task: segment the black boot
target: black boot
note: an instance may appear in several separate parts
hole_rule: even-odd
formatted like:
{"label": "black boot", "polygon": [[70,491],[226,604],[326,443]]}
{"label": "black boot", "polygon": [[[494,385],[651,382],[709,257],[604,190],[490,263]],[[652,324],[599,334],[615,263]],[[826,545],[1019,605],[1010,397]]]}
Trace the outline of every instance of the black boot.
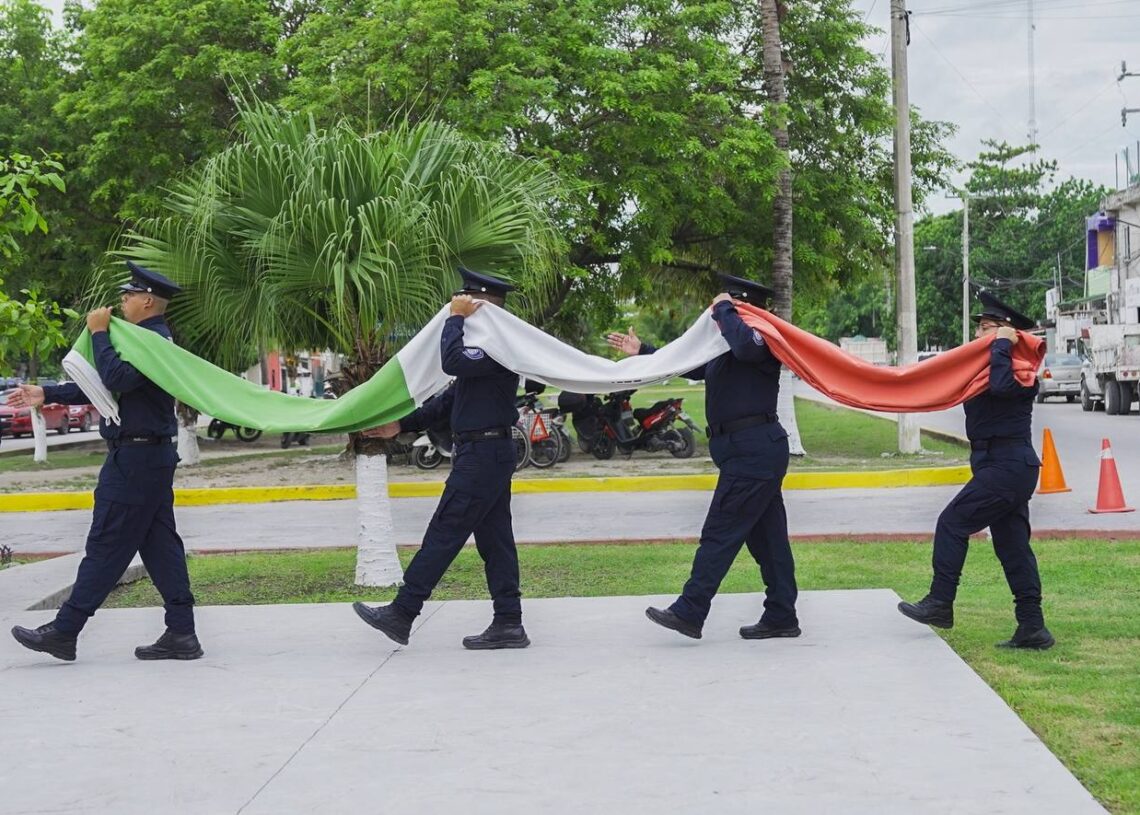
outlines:
{"label": "black boot", "polygon": [[799,637],[802,631],[796,623],[790,625],[778,627],[770,626],[761,620],[754,625],[744,626],[739,629],[739,633],[742,638],[747,639],[790,638]]}
{"label": "black boot", "polygon": [[953,627],[953,603],[937,600],[928,595],[916,603],[900,602],[897,609],[906,616],[918,622],[941,628],[948,629]]}
{"label": "black boot", "polygon": [[530,642],[521,623],[507,623],[494,620],[481,634],[462,638],[462,643],[465,648],[472,650],[514,649],[529,647]]}
{"label": "black boot", "polygon": [[74,661],[76,657],[77,634],[66,634],[57,630],[53,622],[41,626],[33,630],[18,626],[11,628],[12,635],[19,643],[30,650],[46,653],[64,661]]}
{"label": "black boot", "polygon": [[1055,639],[1044,625],[1039,628],[1029,628],[1019,624],[1011,639],[995,644],[1000,648],[1044,650],[1052,647],[1055,643]]}
{"label": "black boot", "polygon": [[168,629],[151,645],[140,646],[135,649],[135,657],[141,660],[193,660],[202,657],[204,652],[195,633],[181,634],[173,632]]}
{"label": "black boot", "polygon": [[385,634],[392,640],[403,645],[408,645],[413,619],[393,604],[384,606],[370,607],[361,602],[354,602],[353,608],[357,615],[369,625]]}
{"label": "black boot", "polygon": [[675,631],[691,638],[698,639],[702,638],[702,625],[684,620],[669,609],[661,610],[650,606],[645,613],[650,620],[664,627]]}

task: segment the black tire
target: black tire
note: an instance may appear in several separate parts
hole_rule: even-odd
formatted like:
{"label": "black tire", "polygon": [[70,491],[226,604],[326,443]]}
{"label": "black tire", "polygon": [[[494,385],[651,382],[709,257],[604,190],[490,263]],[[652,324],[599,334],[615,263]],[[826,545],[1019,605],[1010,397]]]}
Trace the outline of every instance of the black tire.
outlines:
{"label": "black tire", "polygon": [[421,446],[413,448],[412,455],[413,464],[419,469],[430,470],[437,468],[441,463],[443,459],[442,453],[435,446],[429,447]]}
{"label": "black tire", "polygon": [[1090,412],[1094,410],[1095,404],[1089,391],[1086,382],[1084,378],[1081,379],[1080,398],[1082,410],[1086,412]]}
{"label": "black tire", "polygon": [[680,438],[683,445],[684,446],[670,450],[672,456],[676,458],[683,459],[691,458],[695,454],[696,444],[694,435],[690,428],[686,427],[682,427],[674,431]]}
{"label": "black tire", "polygon": [[561,437],[556,433],[551,433],[544,439],[537,441],[532,440],[529,456],[530,463],[537,468],[543,469],[551,467],[558,462],[561,452]]}
{"label": "black tire", "polygon": [[517,472],[529,464],[530,448],[530,442],[524,430],[515,424],[512,428],[512,438],[515,444],[516,461],[515,470]]}
{"label": "black tire", "polygon": [[91,427],[91,420],[89,414],[84,414],[81,420],[79,427],[79,432],[86,432],[90,431]]}
{"label": "black tire", "polygon": [[291,438],[291,433],[283,433],[280,440],[280,445],[282,449],[286,449],[290,446]]}
{"label": "black tire", "polygon": [[570,437],[564,428],[560,426],[556,429],[562,442],[558,459],[559,463],[565,463],[570,457],[573,443]]}
{"label": "black tire", "polygon": [[1066,402],[1070,404],[1074,403],[1077,399],[1076,395],[1068,394],[1070,395],[1066,395]]}
{"label": "black tire", "polygon": [[262,435],[262,431],[256,429],[244,427],[239,427],[234,430],[237,438],[244,442],[250,443],[256,440]]}
{"label": "black tire", "polygon": [[225,433],[226,425],[217,419],[212,419],[207,429],[207,436],[212,439],[216,440],[220,440]]}
{"label": "black tire", "polygon": [[1121,394],[1118,388],[1118,383],[1114,380],[1110,380],[1104,383],[1105,411],[1107,415],[1118,415],[1120,411]]}
{"label": "black tire", "polygon": [[1133,383],[1129,382],[1116,382],[1120,397],[1120,401],[1118,415],[1130,415],[1132,412],[1132,404],[1135,394]]}
{"label": "black tire", "polygon": [[1041,404],[1045,402],[1046,396],[1045,392],[1038,392],[1035,397],[1036,404]]}
{"label": "black tire", "polygon": [[615,445],[612,438],[603,432],[595,438],[591,447],[591,452],[598,460],[608,460],[613,457],[615,450]]}

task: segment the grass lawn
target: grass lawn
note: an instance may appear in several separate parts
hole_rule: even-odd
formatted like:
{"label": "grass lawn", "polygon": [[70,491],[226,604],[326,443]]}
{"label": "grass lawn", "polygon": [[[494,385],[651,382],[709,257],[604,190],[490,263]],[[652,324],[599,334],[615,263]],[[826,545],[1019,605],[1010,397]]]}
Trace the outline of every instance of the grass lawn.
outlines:
{"label": "grass lawn", "polygon": [[[805,399],[795,398],[796,415],[802,441],[809,455],[791,460],[791,469],[853,469],[928,466],[945,466],[968,463],[969,450],[963,445],[922,433],[921,444],[927,455],[897,455],[897,427],[896,422],[840,407],[834,407]],[[649,406],[658,400],[671,396],[684,398],[684,410],[702,431],[707,423],[704,408],[704,385],[684,385],[683,379],[679,384],[654,386],[640,390],[633,396],[632,403],[635,407]],[[703,436],[698,440],[702,449],[708,445]]]}
{"label": "grass lawn", "polygon": [[[956,627],[943,637],[1005,700],[1102,803],[1115,813],[1140,813],[1140,540],[1110,543],[1076,540],[1035,542],[1046,594],[1046,617],[1059,645],[1044,653],[1009,652],[992,647],[1013,632],[1012,603],[1000,567],[990,547],[981,542],[972,547],[956,608]],[[380,601],[393,597],[394,590],[364,590],[353,587],[354,550],[197,556],[189,560],[195,595],[202,604]],[[693,549],[690,543],[642,545],[552,545],[519,547],[525,596],[529,597],[665,594],[677,592],[687,575]],[[929,583],[930,543],[805,543],[794,547],[801,590],[888,587],[910,600],[922,597]],[[433,599],[482,599],[486,594],[481,559],[470,547],[461,554],[440,585]],[[727,593],[758,590],[757,568],[743,551],[722,587]],[[158,605],[159,599],[152,586],[146,580],[117,590],[107,605],[114,607]],[[810,637],[812,619],[801,620]],[[413,553],[401,551],[405,564]]]}

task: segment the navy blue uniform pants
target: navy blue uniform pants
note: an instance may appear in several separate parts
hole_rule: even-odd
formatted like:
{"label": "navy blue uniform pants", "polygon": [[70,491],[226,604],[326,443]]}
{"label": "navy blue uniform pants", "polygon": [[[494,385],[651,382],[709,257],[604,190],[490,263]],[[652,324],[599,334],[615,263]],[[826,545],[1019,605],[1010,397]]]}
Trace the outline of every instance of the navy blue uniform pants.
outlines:
{"label": "navy blue uniform pants", "polygon": [[183,543],[176,529],[173,507],[173,476],[177,457],[170,445],[150,445],[112,449],[102,468],[96,490],[92,524],[87,538],[85,552],[70,596],[58,612],[55,623],[58,630],[67,633],[78,633],[115,587],[136,553],[140,555],[149,575],[164,601],[166,627],[178,634],[194,633],[193,602]]}
{"label": "navy blue uniform pants", "polygon": [[972,457],[973,476],[940,515],[935,530],[933,552],[933,578],[930,593],[935,599],[947,602],[954,601],[967,554],[969,536],[987,527],[991,530],[993,546],[1014,597],[1016,618],[1019,623],[1035,629],[1044,625],[1041,607],[1041,584],[1036,559],[1030,545],[1031,531],[1028,504],[1038,480],[1039,468],[1031,448],[1028,456],[1022,448],[1014,447],[1000,451],[975,453]]}
{"label": "navy blue uniform pants", "polygon": [[407,568],[402,586],[394,602],[402,611],[416,616],[470,536],[474,534],[477,550],[484,563],[486,579],[497,622],[521,623],[521,599],[518,556],[513,533],[510,507],[512,478],[515,466],[515,444],[510,438],[456,444],[450,473],[441,499],[429,524],[421,547]]}
{"label": "navy blue uniform pants", "polygon": [[745,544],[759,566],[766,591],[762,621],[776,628],[798,624],[795,608],[797,596],[794,561],[788,537],[786,513],[781,490],[789,456],[786,433],[777,423],[748,429],[723,437],[714,437],[710,445],[713,458],[722,469],[703,528],[689,578],[671,610],[685,620],[702,624],[708,615],[713,598],[741,548]]}

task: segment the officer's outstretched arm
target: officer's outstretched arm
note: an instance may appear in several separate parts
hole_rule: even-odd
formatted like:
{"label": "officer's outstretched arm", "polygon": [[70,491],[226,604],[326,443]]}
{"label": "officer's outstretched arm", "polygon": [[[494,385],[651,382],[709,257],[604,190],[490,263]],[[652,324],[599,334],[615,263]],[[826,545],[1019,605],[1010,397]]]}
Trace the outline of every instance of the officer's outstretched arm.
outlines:
{"label": "officer's outstretched arm", "polygon": [[485,376],[502,373],[504,369],[481,349],[463,346],[463,337],[464,317],[452,314],[444,323],[441,340],[441,362],[443,371],[452,376],[474,377]]}
{"label": "officer's outstretched arm", "polygon": [[774,361],[774,357],[760,333],[743,322],[732,303],[726,300],[716,303],[713,308],[713,317],[717,322],[723,337],[727,341],[734,356],[741,361],[759,363]]}
{"label": "officer's outstretched arm", "polygon": [[110,341],[108,332],[100,331],[92,334],[92,345],[95,357],[96,368],[104,385],[110,390],[120,393],[135,390],[150,381],[134,367],[120,358]]}
{"label": "officer's outstretched arm", "polygon": [[454,381],[450,386],[440,393],[430,398],[419,408],[401,419],[400,424],[401,431],[412,432],[418,432],[434,426],[441,423],[450,416],[455,397],[455,386]]}
{"label": "officer's outstretched arm", "polygon": [[989,389],[990,393],[998,397],[1011,398],[1022,397],[1029,393],[1035,392],[1036,386],[1023,386],[1014,378],[1012,359],[1012,343],[1007,339],[998,337],[990,345],[990,362]]}
{"label": "officer's outstretched arm", "polygon": [[90,398],[84,393],[76,383],[71,382],[53,386],[43,386],[45,403],[52,403],[74,405],[91,404]]}

